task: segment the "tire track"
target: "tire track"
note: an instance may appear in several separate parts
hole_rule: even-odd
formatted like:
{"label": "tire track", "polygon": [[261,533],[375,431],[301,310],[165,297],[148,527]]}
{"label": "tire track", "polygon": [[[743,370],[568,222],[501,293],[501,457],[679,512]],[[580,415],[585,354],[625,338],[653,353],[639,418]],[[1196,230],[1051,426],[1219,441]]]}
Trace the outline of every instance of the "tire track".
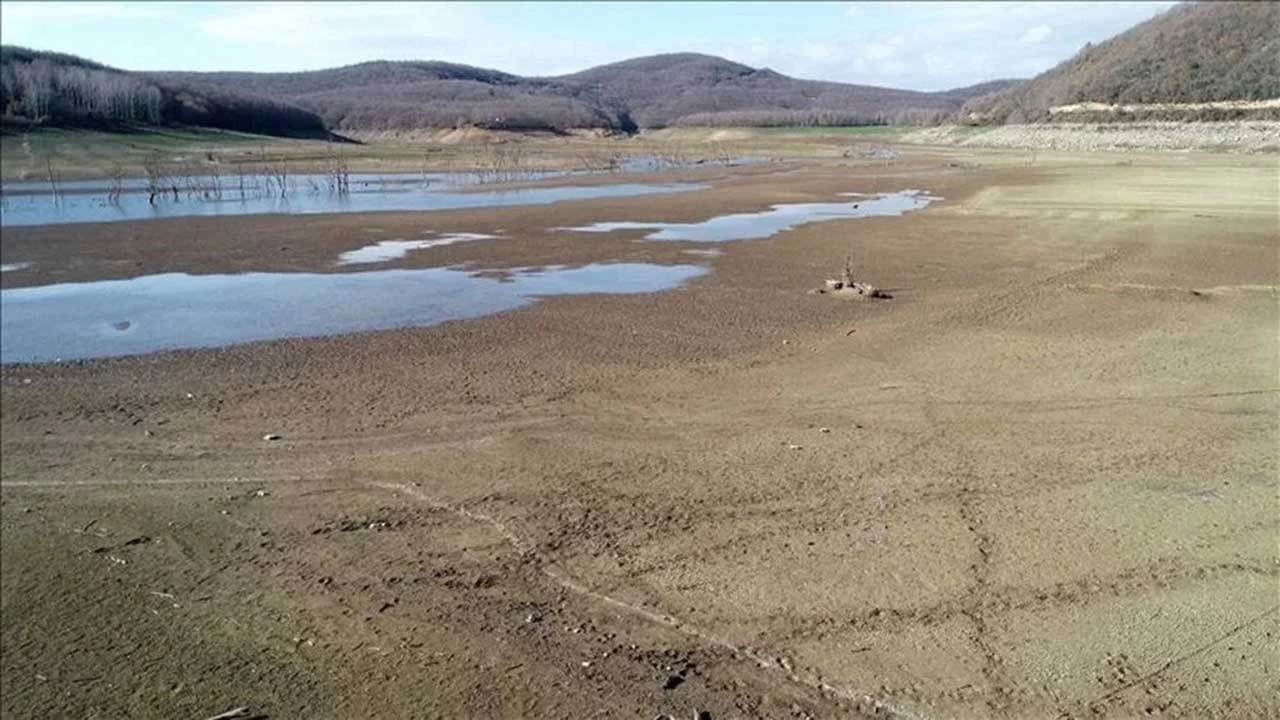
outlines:
{"label": "tire track", "polygon": [[[1150,682],[1177,665],[1206,652],[1247,629],[1280,612],[1280,605],[1275,605],[1242,623],[1215,639],[1169,659],[1155,670],[1104,694],[1086,705],[1090,712],[1096,715],[1102,712],[1102,705],[1127,691]],[[1071,718],[1070,713],[1064,713],[1058,718]]]}
{"label": "tire track", "polygon": [[400,483],[374,482],[372,486],[410,497],[431,507],[489,527],[497,533],[523,557],[537,564],[541,573],[563,588],[577,595],[625,612],[655,625],[665,627],[705,644],[728,653],[734,658],[752,661],[760,669],[778,674],[789,681],[834,699],[852,704],[860,710],[875,712],[878,716],[908,720],[926,720],[925,716],[862,691],[837,686],[822,680],[820,674],[798,671],[787,662],[778,660],[775,655],[736,644],[722,637],[669,614],[630,603],[593,589],[537,550],[535,544],[523,538],[504,523],[486,514],[439,500],[411,486]]}

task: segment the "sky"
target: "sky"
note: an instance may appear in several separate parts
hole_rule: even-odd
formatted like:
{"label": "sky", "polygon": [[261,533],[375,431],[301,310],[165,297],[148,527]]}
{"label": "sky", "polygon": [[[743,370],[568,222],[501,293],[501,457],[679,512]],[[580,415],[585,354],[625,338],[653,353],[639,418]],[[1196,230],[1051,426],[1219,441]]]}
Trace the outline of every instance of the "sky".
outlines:
{"label": "sky", "polygon": [[227,70],[272,72],[318,69],[372,60],[445,60],[526,75],[555,75],[638,56],[667,52],[701,52],[798,77],[930,91],[954,88],[998,78],[1030,77],[1067,59],[1088,42],[1097,43],[1167,9],[1173,2],[527,2],[295,2],[0,2],[0,42],[70,53],[128,70]]}

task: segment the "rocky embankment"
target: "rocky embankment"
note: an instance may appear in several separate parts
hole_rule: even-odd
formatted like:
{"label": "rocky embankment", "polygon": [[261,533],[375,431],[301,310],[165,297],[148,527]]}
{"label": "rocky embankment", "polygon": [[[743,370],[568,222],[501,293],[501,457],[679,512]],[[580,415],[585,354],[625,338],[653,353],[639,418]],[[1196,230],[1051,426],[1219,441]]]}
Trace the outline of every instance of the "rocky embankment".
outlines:
{"label": "rocky embankment", "polygon": [[1196,150],[1238,152],[1280,152],[1280,121],[1227,121],[1221,122],[1068,123],[1021,125],[1009,125],[987,128],[952,126],[922,129],[904,135],[901,140],[908,143],[978,147],[1044,149],[1072,151],[1115,150]]}

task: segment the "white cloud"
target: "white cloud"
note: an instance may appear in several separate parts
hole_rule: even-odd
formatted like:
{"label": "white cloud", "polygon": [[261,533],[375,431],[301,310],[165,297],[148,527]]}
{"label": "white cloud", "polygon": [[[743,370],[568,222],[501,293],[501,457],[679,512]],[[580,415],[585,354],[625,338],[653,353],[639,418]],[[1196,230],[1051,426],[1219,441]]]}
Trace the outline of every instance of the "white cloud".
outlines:
{"label": "white cloud", "polygon": [[[1074,55],[1087,42],[1100,42],[1172,6],[1171,2],[860,2],[840,33],[831,27],[808,40],[836,50],[823,55],[795,52],[795,43],[785,38],[774,38],[765,52],[757,48],[753,58],[782,72],[802,77],[925,90],[941,90],[1000,78],[1033,76]],[[706,49],[734,58],[745,57],[732,42]]]}
{"label": "white cloud", "polygon": [[468,29],[467,14],[460,8],[444,3],[317,3],[266,2],[233,5],[231,10],[198,22],[200,30],[219,38],[252,43],[314,49],[340,53],[356,50],[368,55],[371,48],[398,50],[406,43],[426,44],[448,40],[453,36]]}
{"label": "white cloud", "polygon": [[1051,35],[1053,29],[1046,25],[1037,25],[1027,29],[1018,41],[1018,45],[1025,46],[1039,44]]}
{"label": "white cloud", "polygon": [[825,61],[831,58],[838,56],[839,50],[828,43],[822,42],[813,42],[805,41],[801,46],[803,55],[811,60],[819,62]]}
{"label": "white cloud", "polygon": [[114,19],[130,19],[155,17],[171,13],[172,9],[161,3],[133,2],[24,2],[11,0],[0,3],[0,20],[22,22],[69,22]]}
{"label": "white cloud", "polygon": [[[374,60],[439,60],[482,66],[519,74],[559,74],[581,70],[593,63],[623,58],[614,56],[618,49],[581,42],[557,42],[524,33],[503,23],[500,14],[491,11],[500,5],[469,5],[439,2],[296,3],[292,2],[234,3],[226,10],[197,23],[198,30],[214,38],[278,51],[273,55],[290,69],[314,69]],[[266,67],[262,70],[278,70],[282,67]]]}
{"label": "white cloud", "polygon": [[861,58],[869,61],[886,60],[898,54],[899,50],[903,47],[904,41],[902,35],[897,35],[880,42],[875,42],[868,44],[862,49],[860,54]]}

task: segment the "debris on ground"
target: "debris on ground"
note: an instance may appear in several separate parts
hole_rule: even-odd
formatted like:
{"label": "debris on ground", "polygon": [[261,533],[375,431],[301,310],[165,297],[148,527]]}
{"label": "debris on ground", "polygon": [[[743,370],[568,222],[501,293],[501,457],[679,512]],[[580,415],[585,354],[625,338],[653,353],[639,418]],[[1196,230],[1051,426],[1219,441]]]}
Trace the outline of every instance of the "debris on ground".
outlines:
{"label": "debris on ground", "polygon": [[251,706],[242,706],[207,718],[204,720],[267,720],[268,716],[264,713]]}
{"label": "debris on ground", "polygon": [[811,291],[814,294],[829,294],[841,296],[855,296],[880,299],[888,299],[892,297],[889,293],[870,284],[858,282],[851,282],[843,280],[828,279],[824,282],[824,286]]}
{"label": "debris on ground", "polygon": [[263,441],[277,441],[281,439],[280,435],[272,433],[269,433],[263,436]]}

